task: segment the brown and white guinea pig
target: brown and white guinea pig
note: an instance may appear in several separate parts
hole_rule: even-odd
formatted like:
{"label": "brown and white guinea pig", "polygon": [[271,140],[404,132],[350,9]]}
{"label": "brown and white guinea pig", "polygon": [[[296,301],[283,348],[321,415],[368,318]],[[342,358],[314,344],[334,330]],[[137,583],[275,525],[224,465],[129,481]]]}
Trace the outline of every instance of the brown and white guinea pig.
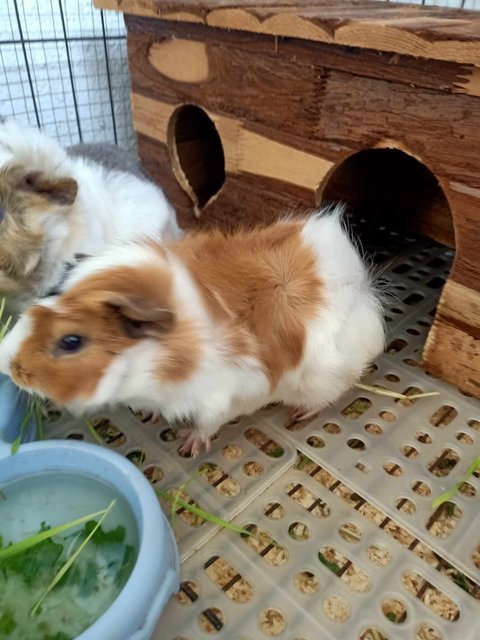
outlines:
{"label": "brown and white guinea pig", "polygon": [[167,240],[180,237],[174,210],[168,202],[162,190],[149,180],[131,154],[112,145],[101,144],[79,145],[67,150],[37,129],[21,126],[11,119],[0,120],[0,294],[7,297],[10,311],[17,312],[38,296],[57,286],[62,277],[65,263],[71,261],[76,253],[96,252],[112,242],[126,240],[139,235]]}
{"label": "brown and white guinea pig", "polygon": [[383,350],[384,336],[381,307],[370,273],[343,227],[340,206],[332,211],[318,212],[304,221],[286,220],[265,228],[226,235],[216,230],[188,236],[166,247],[151,242],[110,249],[79,263],[67,278],[62,294],[36,302],[0,344],[0,371],[9,374],[17,385],[45,396],[75,413],[91,412],[107,405],[126,404],[137,410],[161,412],[167,420],[188,418],[194,425],[183,448],[195,455],[223,423],[277,400],[297,408],[297,414],[315,412],[334,401],[358,379],[370,361]]}

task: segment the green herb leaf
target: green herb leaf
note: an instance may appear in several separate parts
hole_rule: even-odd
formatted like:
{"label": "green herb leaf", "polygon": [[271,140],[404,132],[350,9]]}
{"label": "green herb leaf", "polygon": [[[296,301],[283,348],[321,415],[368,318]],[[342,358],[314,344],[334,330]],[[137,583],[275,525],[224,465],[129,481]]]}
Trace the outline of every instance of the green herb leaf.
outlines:
{"label": "green herb leaf", "polygon": [[330,561],[320,552],[319,551],[318,556],[318,557],[321,563],[325,565],[331,571],[336,575],[340,574],[341,567],[335,563]]}
{"label": "green herb leaf", "polygon": [[31,611],[31,615],[35,615],[38,611],[41,605],[50,592],[59,582],[73,564],[81,552],[108,515],[117,501],[114,499],[103,513],[93,530],[88,535],[82,543],[63,565],[57,573]]}
{"label": "green herb leaf", "polygon": [[0,562],[0,568],[8,573],[11,572],[21,576],[26,586],[30,587],[34,585],[40,573],[50,570],[54,568],[63,551],[63,545],[54,542],[50,539],[47,539],[33,547],[31,547],[7,559]]}
{"label": "green herb leaf", "polygon": [[462,484],[467,481],[470,477],[480,469],[480,456],[477,456],[472,462],[468,468],[464,476],[450,489],[445,492],[439,496],[432,502],[431,509],[435,510],[444,503],[451,500],[451,498],[455,496]]}
{"label": "green herb leaf", "polygon": [[87,536],[91,534],[93,530],[92,541],[98,545],[103,545],[113,543],[121,543],[125,540],[126,530],[124,526],[120,525],[110,531],[106,532],[100,527],[97,526],[97,522],[91,520],[86,523],[84,527],[84,531]]}
{"label": "green herb leaf", "polygon": [[17,624],[14,618],[13,612],[9,608],[0,616],[0,633],[2,638],[10,636],[17,626]]}

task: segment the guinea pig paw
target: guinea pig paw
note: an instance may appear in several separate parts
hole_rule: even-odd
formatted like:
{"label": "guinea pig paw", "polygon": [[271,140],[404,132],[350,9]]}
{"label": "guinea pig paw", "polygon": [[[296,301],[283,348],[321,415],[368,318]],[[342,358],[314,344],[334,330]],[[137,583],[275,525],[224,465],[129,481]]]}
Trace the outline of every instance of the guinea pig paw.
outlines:
{"label": "guinea pig paw", "polygon": [[201,435],[195,428],[186,428],[178,430],[177,434],[180,438],[185,437],[185,441],[180,449],[180,453],[194,458],[198,456],[204,446],[207,453],[211,448],[211,442],[209,438]]}
{"label": "guinea pig paw", "polygon": [[291,422],[299,422],[310,418],[314,416],[318,413],[318,410],[310,410],[303,407],[293,407],[290,412],[289,417]]}

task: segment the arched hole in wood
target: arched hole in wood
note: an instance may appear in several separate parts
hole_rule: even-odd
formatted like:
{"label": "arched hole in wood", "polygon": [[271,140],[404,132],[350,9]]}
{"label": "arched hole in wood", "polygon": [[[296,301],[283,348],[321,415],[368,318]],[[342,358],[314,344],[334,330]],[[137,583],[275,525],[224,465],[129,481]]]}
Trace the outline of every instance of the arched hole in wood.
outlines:
{"label": "arched hole in wood", "polygon": [[167,141],[172,169],[181,187],[190,197],[194,205],[198,209],[204,208],[219,191],[225,180],[225,161],[222,143],[214,123],[205,111],[199,107],[188,103],[176,109],[172,115],[168,126]]}
{"label": "arched hole in wood", "polygon": [[451,247],[455,247],[454,228],[450,208],[442,188],[433,173],[421,162],[407,153],[397,148],[376,148],[360,151],[350,156],[336,167],[326,176],[317,193],[317,200],[325,203],[342,201],[346,203],[357,226],[356,230],[366,248],[376,247],[377,251],[390,242],[395,241],[391,235],[392,230],[402,235],[415,234],[425,235],[438,242]]}

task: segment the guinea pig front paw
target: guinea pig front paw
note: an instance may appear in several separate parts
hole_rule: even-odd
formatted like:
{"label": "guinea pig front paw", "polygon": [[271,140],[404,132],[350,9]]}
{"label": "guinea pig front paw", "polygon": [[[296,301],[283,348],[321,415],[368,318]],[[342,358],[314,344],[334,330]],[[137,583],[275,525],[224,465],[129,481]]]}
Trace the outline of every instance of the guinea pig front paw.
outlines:
{"label": "guinea pig front paw", "polygon": [[304,420],[308,419],[314,416],[318,413],[318,409],[309,410],[304,407],[299,406],[292,408],[289,414],[290,422],[300,422]]}
{"label": "guinea pig front paw", "polygon": [[188,455],[193,458],[197,457],[204,446],[206,452],[210,451],[211,447],[211,443],[210,438],[201,435],[195,427],[180,429],[177,434],[179,438],[186,438],[180,449],[180,453],[184,455]]}

